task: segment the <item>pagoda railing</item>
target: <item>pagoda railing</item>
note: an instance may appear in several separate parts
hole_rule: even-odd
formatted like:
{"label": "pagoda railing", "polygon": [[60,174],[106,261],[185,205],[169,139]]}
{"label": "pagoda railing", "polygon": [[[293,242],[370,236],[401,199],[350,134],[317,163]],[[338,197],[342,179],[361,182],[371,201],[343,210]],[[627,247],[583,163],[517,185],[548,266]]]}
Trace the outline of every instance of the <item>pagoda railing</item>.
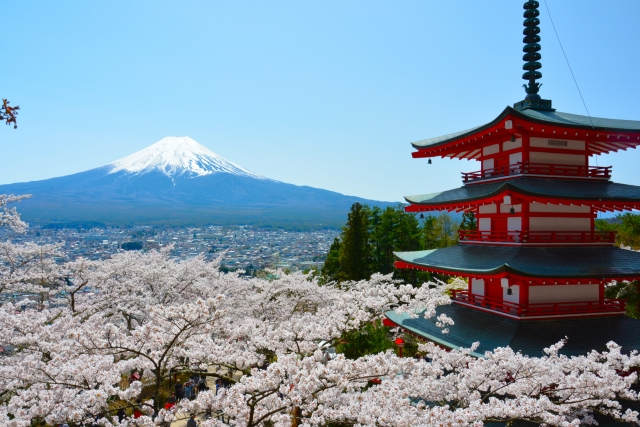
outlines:
{"label": "pagoda railing", "polygon": [[471,294],[467,291],[452,290],[452,299],[456,302],[518,317],[553,317],[564,316],[612,313],[626,313],[626,301],[617,299],[605,299],[601,301],[569,302],[547,303],[519,304],[478,295]]}
{"label": "pagoda railing", "polygon": [[523,162],[518,163],[474,172],[462,173],[464,183],[475,181],[505,177],[513,175],[532,175],[562,177],[573,177],[599,179],[607,180],[611,178],[612,166],[605,167],[593,166],[563,165]]}
{"label": "pagoda railing", "polygon": [[499,243],[529,245],[548,244],[560,244],[562,245],[585,244],[610,245],[616,242],[616,232],[612,231],[579,232],[567,231],[490,231],[468,230],[459,230],[459,242],[468,244],[487,243]]}

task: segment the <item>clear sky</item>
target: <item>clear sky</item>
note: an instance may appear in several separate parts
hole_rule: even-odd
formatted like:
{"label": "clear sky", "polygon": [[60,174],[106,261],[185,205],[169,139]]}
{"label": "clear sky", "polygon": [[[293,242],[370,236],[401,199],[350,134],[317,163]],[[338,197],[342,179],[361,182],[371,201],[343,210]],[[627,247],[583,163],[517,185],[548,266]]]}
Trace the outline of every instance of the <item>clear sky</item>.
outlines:
{"label": "clear sky", "polygon": [[[1,49],[4,58],[0,95],[21,106],[17,129],[0,128],[0,183],[28,181],[70,174],[101,166],[143,148],[167,136],[189,136],[228,159],[258,174],[290,183],[313,186],[373,199],[399,201],[403,195],[440,191],[460,185],[460,172],[480,169],[477,162],[435,159],[431,166],[423,159],[412,159],[410,142],[473,127],[494,119],[506,106],[522,100],[522,0],[462,1],[409,0],[405,1],[157,1],[33,1],[3,2],[0,20],[3,30]],[[640,0],[594,1],[546,0],[592,116],[640,120]],[[558,111],[586,114],[541,0],[543,98],[551,99]],[[640,151],[632,150],[598,159],[599,166],[614,164],[614,181],[640,185]]]}

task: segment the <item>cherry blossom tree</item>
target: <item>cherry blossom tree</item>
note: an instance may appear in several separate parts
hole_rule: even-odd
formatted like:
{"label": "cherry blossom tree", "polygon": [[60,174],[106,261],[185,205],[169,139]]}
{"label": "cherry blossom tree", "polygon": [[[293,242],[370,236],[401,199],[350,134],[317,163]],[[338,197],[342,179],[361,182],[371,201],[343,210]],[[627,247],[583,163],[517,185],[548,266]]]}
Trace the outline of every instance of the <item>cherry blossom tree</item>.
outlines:
{"label": "cherry blossom tree", "polygon": [[[429,342],[419,345],[424,358],[400,358],[391,352],[367,355],[353,360],[325,351],[390,310],[431,319],[445,332],[456,325],[446,316],[436,314],[436,308],[449,302],[446,283],[426,283],[419,287],[402,284],[388,275],[374,274],[370,280],[321,284],[311,275],[272,271],[267,278],[249,278],[219,271],[219,261],[207,262],[201,257],[179,262],[170,257],[170,248],[147,253],[124,251],[104,261],[60,261],[59,247],[4,243],[0,247],[0,296],[19,295],[0,302],[0,345],[7,349],[0,358],[0,425],[15,427],[89,422],[107,426],[153,426],[183,418],[188,412],[224,414],[225,422],[239,427],[343,424],[368,426],[481,425],[488,421],[510,422],[520,420],[549,425],[568,426],[592,423],[596,414],[623,421],[638,423],[638,413],[627,409],[627,402],[640,400],[633,388],[640,357],[610,342],[607,350],[576,357],[561,356],[562,342],[547,349],[545,357],[529,357],[501,347],[478,358],[471,356],[476,348],[446,351]],[[201,392],[194,401],[184,400],[170,410],[165,409],[161,391],[173,372],[197,372],[224,379],[231,387],[217,391]],[[20,197],[0,196],[2,225],[20,231],[26,226],[7,205]],[[119,409],[143,411],[120,421],[116,414]],[[203,426],[222,426],[221,419],[204,420]],[[140,374],[139,380],[128,380],[134,370]],[[24,304],[24,300],[35,297],[36,304]]]}

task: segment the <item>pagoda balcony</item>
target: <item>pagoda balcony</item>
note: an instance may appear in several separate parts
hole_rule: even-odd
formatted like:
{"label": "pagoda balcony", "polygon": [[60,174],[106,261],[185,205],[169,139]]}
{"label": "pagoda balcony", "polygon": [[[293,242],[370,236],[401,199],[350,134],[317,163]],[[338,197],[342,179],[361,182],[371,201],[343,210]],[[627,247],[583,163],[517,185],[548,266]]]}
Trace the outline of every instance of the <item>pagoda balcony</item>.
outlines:
{"label": "pagoda balcony", "polygon": [[563,231],[490,231],[468,230],[459,230],[459,243],[464,244],[479,244],[540,246],[559,245],[605,245],[609,246],[614,244],[616,239],[616,232],[610,231],[581,232]]}
{"label": "pagoda balcony", "polygon": [[519,162],[516,164],[478,171],[465,173],[462,174],[464,184],[493,180],[501,180],[519,176],[530,176],[552,178],[562,178],[577,179],[582,178],[598,180],[609,180],[611,177],[612,167],[568,165],[545,164],[541,163]]}
{"label": "pagoda balcony", "polygon": [[497,314],[512,318],[527,319],[553,318],[564,317],[585,317],[603,315],[623,315],[626,311],[626,301],[617,299],[605,299],[601,301],[569,302],[524,304],[519,304],[478,295],[471,294],[467,291],[452,290],[452,299],[454,303],[485,311],[493,312]]}

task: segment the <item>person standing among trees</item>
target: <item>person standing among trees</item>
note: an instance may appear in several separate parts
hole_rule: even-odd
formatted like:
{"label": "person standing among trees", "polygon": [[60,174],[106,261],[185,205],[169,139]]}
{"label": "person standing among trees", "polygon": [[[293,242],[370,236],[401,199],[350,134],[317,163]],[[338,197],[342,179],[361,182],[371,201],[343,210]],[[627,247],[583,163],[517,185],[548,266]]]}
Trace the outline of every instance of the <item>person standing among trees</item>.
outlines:
{"label": "person standing among trees", "polygon": [[184,396],[185,398],[190,400],[192,399],[193,389],[193,383],[190,381],[189,381],[185,384],[184,389]]}
{"label": "person standing among trees", "polygon": [[175,386],[175,394],[177,399],[180,400],[184,398],[184,389],[180,381],[181,380],[177,380]]}
{"label": "person standing among trees", "polygon": [[197,427],[197,424],[195,420],[195,414],[192,413],[187,423],[187,427]]}

